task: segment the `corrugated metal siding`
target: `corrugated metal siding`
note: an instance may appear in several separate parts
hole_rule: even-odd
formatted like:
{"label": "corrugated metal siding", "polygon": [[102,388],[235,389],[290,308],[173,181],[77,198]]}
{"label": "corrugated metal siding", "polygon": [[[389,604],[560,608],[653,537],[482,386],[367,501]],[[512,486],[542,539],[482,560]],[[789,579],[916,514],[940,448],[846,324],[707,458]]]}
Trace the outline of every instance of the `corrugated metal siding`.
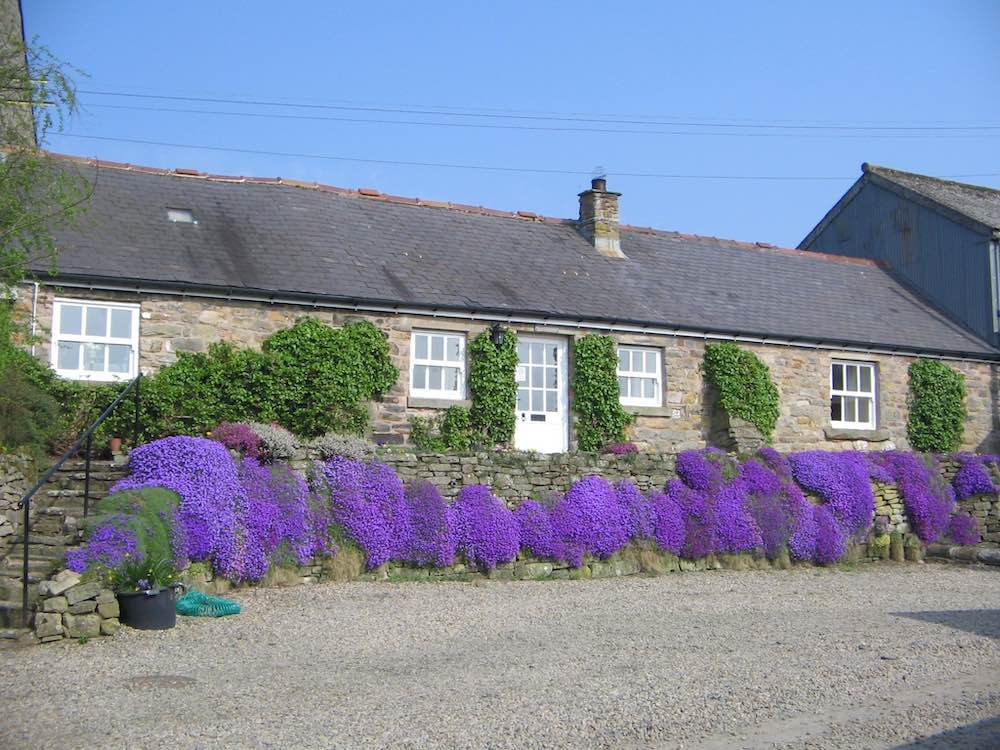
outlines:
{"label": "corrugated metal siding", "polygon": [[864,186],[853,199],[810,245],[808,249],[856,257],[864,257],[886,262],[890,268],[933,303],[991,343],[999,340],[993,330],[993,306],[990,281],[990,238],[954,222],[942,215],[871,183]]}

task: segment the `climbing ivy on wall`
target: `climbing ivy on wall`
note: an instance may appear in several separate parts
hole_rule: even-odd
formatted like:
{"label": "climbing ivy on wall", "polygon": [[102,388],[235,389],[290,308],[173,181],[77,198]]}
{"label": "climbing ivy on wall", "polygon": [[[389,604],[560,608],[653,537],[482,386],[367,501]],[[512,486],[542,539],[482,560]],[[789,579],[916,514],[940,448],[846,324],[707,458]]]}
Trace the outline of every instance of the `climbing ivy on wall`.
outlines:
{"label": "climbing ivy on wall", "polygon": [[513,330],[504,329],[500,347],[493,343],[491,330],[486,329],[469,343],[469,387],[472,403],[469,416],[472,428],[486,445],[509,443],[513,438],[516,422],[516,412],[517,386],[515,377],[518,360],[517,349],[517,335]]}
{"label": "climbing ivy on wall", "polygon": [[620,405],[617,375],[617,354],[614,340],[610,337],[597,334],[588,334],[576,340],[574,347],[573,408],[577,415],[577,439],[579,450],[597,451],[612,443],[624,441],[625,429],[635,418]]}
{"label": "climbing ivy on wall", "polygon": [[765,439],[770,440],[779,414],[779,393],[771,378],[769,368],[756,354],[742,349],[732,342],[706,344],[702,368],[706,377],[718,393],[718,404],[727,414],[741,418],[754,425]]}
{"label": "climbing ivy on wall", "polygon": [[920,359],[911,364],[908,370],[910,387],[907,435],[913,449],[922,452],[950,452],[958,449],[962,441],[966,416],[965,398],[966,394],[964,376],[941,361]]}

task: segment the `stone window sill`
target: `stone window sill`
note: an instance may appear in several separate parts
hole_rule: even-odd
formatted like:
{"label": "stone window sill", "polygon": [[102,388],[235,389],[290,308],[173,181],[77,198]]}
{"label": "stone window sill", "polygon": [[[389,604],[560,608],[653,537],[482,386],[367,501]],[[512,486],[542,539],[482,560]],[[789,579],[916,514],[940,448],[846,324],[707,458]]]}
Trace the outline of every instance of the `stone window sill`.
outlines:
{"label": "stone window sill", "polygon": [[835,428],[827,427],[824,431],[826,439],[835,441],[839,440],[848,441],[856,441],[861,440],[869,442],[885,442],[890,440],[890,435],[888,430],[882,429],[871,430]]}
{"label": "stone window sill", "polygon": [[467,399],[455,400],[457,399],[444,399],[410,396],[407,400],[407,407],[412,408],[441,409],[446,409],[452,406],[461,406],[467,408],[471,406],[471,400]]}
{"label": "stone window sill", "polygon": [[634,406],[622,405],[626,412],[641,416],[658,417],[670,417],[673,410],[678,407],[656,406],[658,407],[648,406]]}

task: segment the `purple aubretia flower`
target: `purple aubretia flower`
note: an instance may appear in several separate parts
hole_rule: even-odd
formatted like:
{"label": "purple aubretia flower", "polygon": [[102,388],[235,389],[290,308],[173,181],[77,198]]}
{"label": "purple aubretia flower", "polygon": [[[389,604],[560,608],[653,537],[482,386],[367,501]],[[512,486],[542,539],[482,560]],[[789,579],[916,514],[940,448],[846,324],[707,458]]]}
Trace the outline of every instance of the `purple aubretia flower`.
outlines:
{"label": "purple aubretia flower", "polygon": [[956,459],[959,463],[959,468],[952,482],[959,500],[963,500],[976,494],[992,494],[997,492],[987,466],[991,459],[996,457],[980,456],[966,453],[957,455]]}
{"label": "purple aubretia flower", "polygon": [[519,531],[520,547],[529,551],[533,556],[542,558],[555,556],[551,515],[548,509],[534,500],[524,500],[514,512]]}
{"label": "purple aubretia flower", "polygon": [[407,487],[405,495],[411,518],[412,532],[409,548],[404,555],[405,559],[417,565],[426,566],[447,567],[454,563],[458,541],[453,511],[444,500],[436,486],[428,481],[421,481]]}
{"label": "purple aubretia flower", "polygon": [[469,563],[491,571],[499,564],[515,560],[520,544],[518,524],[512,512],[484,485],[471,485],[463,488],[457,497],[453,506],[460,550]]}
{"label": "purple aubretia flower", "polygon": [[581,567],[585,555],[593,555],[603,558],[609,557],[627,544],[629,540],[629,517],[619,501],[614,488],[603,478],[591,475],[575,482],[566,494],[553,508],[552,517],[556,556],[576,567]]}

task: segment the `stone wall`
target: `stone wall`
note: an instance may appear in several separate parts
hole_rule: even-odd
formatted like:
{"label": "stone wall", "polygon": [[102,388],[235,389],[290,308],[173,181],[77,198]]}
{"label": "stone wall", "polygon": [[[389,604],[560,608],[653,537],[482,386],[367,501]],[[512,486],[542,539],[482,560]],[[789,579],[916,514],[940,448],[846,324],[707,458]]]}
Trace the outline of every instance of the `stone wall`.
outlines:
{"label": "stone wall", "polygon": [[10,541],[21,524],[21,511],[17,509],[17,505],[30,486],[29,476],[33,475],[34,465],[28,458],[13,454],[0,454],[0,558],[9,546]]}
{"label": "stone wall", "polygon": [[84,639],[101,636],[114,635],[119,629],[119,606],[115,593],[94,582],[81,582],[80,574],[64,569],[51,579],[38,583],[38,609],[34,616],[34,632],[39,641],[43,643],[69,638]]}
{"label": "stone wall", "polygon": [[[310,314],[333,326],[360,319],[369,320],[388,334],[392,358],[400,373],[398,384],[378,403],[372,405],[372,433],[379,440],[391,443],[407,443],[412,417],[428,416],[455,402],[432,402],[408,397],[410,335],[413,330],[453,330],[475,336],[487,327],[486,322],[418,315],[374,315],[305,306],[219,300],[165,295],[144,295],[63,289],[42,285],[39,293],[37,326],[44,342],[51,323],[54,296],[141,303],[140,366],[150,372],[175,360],[178,351],[204,351],[211,342],[222,340],[257,348],[269,334],[291,325],[298,316]],[[908,369],[913,357],[762,344],[740,343],[767,363],[780,393],[780,414],[772,441],[779,450],[906,448]],[[706,341],[691,337],[615,333],[618,342],[659,348],[663,355],[663,407],[633,409],[638,415],[630,436],[640,447],[655,452],[672,452],[705,446],[712,431],[712,400],[700,370]],[[878,431],[850,434],[829,429],[829,373],[832,358],[873,362],[878,370]],[[998,447],[998,396],[994,365],[957,360],[947,362],[965,375],[968,395],[968,412],[963,449],[994,453]],[[584,333],[581,329],[543,325],[514,325],[518,333],[573,338]],[[26,285],[17,302],[22,316],[30,316],[33,288]],[[50,354],[47,343],[37,345],[36,354],[48,362]]]}

